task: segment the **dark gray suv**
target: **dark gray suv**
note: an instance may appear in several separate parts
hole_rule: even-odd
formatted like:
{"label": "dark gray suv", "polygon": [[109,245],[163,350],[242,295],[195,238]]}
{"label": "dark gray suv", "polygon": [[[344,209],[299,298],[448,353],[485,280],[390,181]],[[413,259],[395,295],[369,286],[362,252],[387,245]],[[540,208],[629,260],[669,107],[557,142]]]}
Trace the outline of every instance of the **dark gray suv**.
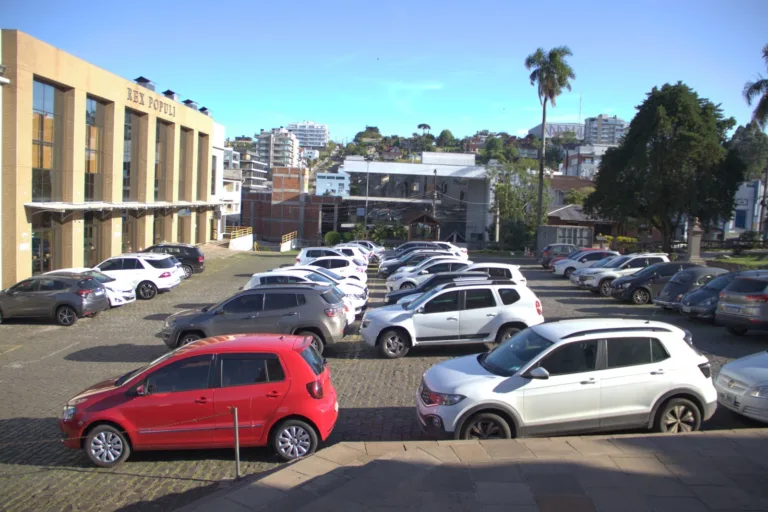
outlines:
{"label": "dark gray suv", "polygon": [[17,318],[52,318],[61,326],[72,326],[80,317],[92,317],[109,308],[109,302],[104,286],[89,276],[75,272],[69,273],[61,273],[54,276],[48,275],[35,276],[22,281],[11,287],[0,292],[0,324],[4,319]]}
{"label": "dark gray suv", "polygon": [[286,285],[282,284],[257,286],[227,299],[218,304],[200,309],[184,311],[168,316],[160,333],[166,345],[173,349],[199,339],[214,336],[253,333],[295,334],[312,337],[315,348],[321,353],[326,345],[338,342],[342,339],[346,325],[346,318],[342,299],[331,286],[320,284],[304,284]]}

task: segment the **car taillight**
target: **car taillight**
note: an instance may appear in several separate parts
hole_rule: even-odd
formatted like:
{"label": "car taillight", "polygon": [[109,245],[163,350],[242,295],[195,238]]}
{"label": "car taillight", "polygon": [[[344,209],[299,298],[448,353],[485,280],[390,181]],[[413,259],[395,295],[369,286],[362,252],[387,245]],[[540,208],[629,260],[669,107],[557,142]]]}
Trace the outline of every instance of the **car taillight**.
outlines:
{"label": "car taillight", "polygon": [[297,255],[296,260],[297,261],[295,262],[300,263],[300,259]]}
{"label": "car taillight", "polygon": [[171,273],[169,272],[164,272],[158,277],[161,278],[167,278],[171,277]]}
{"label": "car taillight", "polygon": [[82,289],[75,292],[83,298],[84,298],[88,296],[92,293],[92,290],[88,289]]}
{"label": "car taillight", "polygon": [[543,254],[544,257],[549,256],[550,252],[549,251],[545,251]]}
{"label": "car taillight", "polygon": [[711,377],[711,364],[708,362],[698,365],[698,367],[706,379]]}
{"label": "car taillight", "polygon": [[761,295],[749,295],[745,297],[745,300],[750,302],[754,302],[763,303],[768,302],[768,295],[764,294],[759,294]]}
{"label": "car taillight", "polygon": [[204,255],[203,257],[202,255],[198,257],[198,263],[203,263],[204,261]]}
{"label": "car taillight", "polygon": [[342,314],[343,310],[342,308],[330,308],[325,310],[325,314],[329,317],[336,317]]}
{"label": "car taillight", "polygon": [[350,310],[349,306],[345,304],[344,306],[344,310],[345,312],[349,312]]}
{"label": "car taillight", "polygon": [[311,397],[315,399],[322,399],[324,395],[323,388],[321,381],[317,380],[306,385],[307,389]]}
{"label": "car taillight", "polygon": [[535,305],[537,313],[537,314],[541,316],[542,314],[542,306],[540,301],[538,300],[536,300]]}

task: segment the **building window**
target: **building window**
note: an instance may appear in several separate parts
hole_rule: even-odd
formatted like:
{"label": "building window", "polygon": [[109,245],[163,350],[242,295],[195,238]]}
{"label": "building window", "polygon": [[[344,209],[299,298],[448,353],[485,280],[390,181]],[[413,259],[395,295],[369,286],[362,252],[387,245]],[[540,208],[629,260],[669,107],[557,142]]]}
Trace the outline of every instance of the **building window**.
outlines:
{"label": "building window", "polygon": [[32,226],[31,241],[32,253],[31,257],[32,271],[33,275],[49,272],[61,267],[61,218],[59,214],[45,212],[36,214],[32,218]]}
{"label": "building window", "polygon": [[165,216],[160,210],[156,210],[154,214],[153,231],[153,243],[156,244],[160,243],[164,241],[165,221]]}
{"label": "building window", "polygon": [[122,252],[125,253],[134,252],[134,250],[140,250],[143,248],[137,247],[136,243],[137,239],[136,237],[137,233],[137,223],[138,219],[137,214],[133,212],[123,211],[121,216],[122,218]]}
{"label": "building window", "polygon": [[736,210],[734,220],[734,227],[738,229],[746,229],[746,218],[747,210]]}
{"label": "building window", "polygon": [[85,201],[100,201],[104,199],[103,194],[103,170],[102,147],[102,140],[104,128],[104,119],[105,105],[99,101],[92,98],[87,98],[86,103],[86,135],[85,158],[85,172],[84,195]]}
{"label": "building window", "polygon": [[124,131],[123,172],[123,186],[122,201],[138,201],[138,182],[139,170],[138,172],[141,129],[141,115],[128,109],[125,110]]}
{"label": "building window", "polygon": [[216,183],[217,159],[216,155],[212,155],[212,164],[211,187],[211,195],[215,197],[216,191]]}
{"label": "building window", "polygon": [[102,247],[102,242],[101,219],[97,213],[87,211],[84,215],[84,265],[89,268],[95,266],[101,261]]}
{"label": "building window", "polygon": [[187,147],[188,139],[191,135],[191,130],[182,127],[181,132],[179,151],[180,151],[179,157],[178,184],[178,201],[186,201],[191,199],[187,197],[186,189],[187,171]]}
{"label": "building window", "polygon": [[50,85],[35,80],[33,87],[33,129],[32,182],[32,200],[40,202],[60,201],[62,197],[60,143],[63,101],[63,92]]}
{"label": "building window", "polygon": [[167,180],[166,165],[166,155],[168,136],[171,126],[167,123],[157,120],[156,125],[156,140],[155,163],[154,198],[155,201],[171,201],[170,189],[171,185]]}
{"label": "building window", "polygon": [[196,194],[193,194],[192,200],[204,200],[207,188],[206,178],[209,174],[206,169],[207,163],[207,159],[203,158],[205,154],[205,150],[207,145],[208,137],[204,135],[198,135],[197,154],[197,180],[196,184],[197,184]]}

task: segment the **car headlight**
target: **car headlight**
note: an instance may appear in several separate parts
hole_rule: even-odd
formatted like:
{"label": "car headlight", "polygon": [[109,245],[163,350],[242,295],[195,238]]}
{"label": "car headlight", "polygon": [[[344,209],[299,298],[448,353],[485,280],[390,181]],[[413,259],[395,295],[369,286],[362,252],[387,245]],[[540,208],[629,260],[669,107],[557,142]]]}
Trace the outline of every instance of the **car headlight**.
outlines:
{"label": "car headlight", "polygon": [[63,410],[61,417],[63,421],[69,421],[73,418],[76,411],[76,407],[72,405],[66,405]]}
{"label": "car headlight", "polygon": [[755,388],[749,393],[750,396],[760,398],[768,399],[768,386],[759,386]]}
{"label": "car headlight", "polygon": [[423,397],[426,405],[439,406],[452,406],[457,404],[463,400],[465,396],[457,394],[449,394],[437,393],[432,391],[428,391],[428,397],[426,396]]}
{"label": "car headlight", "polygon": [[624,283],[622,283],[621,286],[622,289],[626,289],[630,287],[632,283],[628,282]]}
{"label": "car headlight", "polygon": [[711,297],[701,302],[700,305],[704,306],[708,306],[712,305],[716,302],[716,298],[715,297]]}
{"label": "car headlight", "polygon": [[371,321],[370,319],[365,319],[365,317],[362,321],[361,326],[362,324],[362,328],[366,328],[370,325]]}

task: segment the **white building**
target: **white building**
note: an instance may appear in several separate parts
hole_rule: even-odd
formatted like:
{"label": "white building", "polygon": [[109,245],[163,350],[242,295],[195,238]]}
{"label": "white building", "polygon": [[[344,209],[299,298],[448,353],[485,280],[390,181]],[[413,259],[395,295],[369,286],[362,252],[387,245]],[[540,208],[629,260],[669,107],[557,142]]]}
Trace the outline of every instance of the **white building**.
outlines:
{"label": "white building", "polygon": [[329,139],[329,134],[328,125],[322,124],[318,124],[312,121],[305,121],[298,123],[292,123],[287,126],[288,131],[295,133],[299,140],[301,148],[324,148],[328,145]]}
{"label": "white building", "polygon": [[[571,132],[575,133],[578,140],[584,140],[585,131],[583,123],[547,123],[545,131],[545,135],[547,139],[551,138],[566,132]],[[539,124],[528,131],[528,134],[541,138],[541,124]]]}
{"label": "white building", "polygon": [[247,191],[253,191],[266,189],[269,171],[266,163],[259,160],[257,152],[252,150],[240,150],[240,167],[242,171],[243,187]]}
{"label": "white building", "polygon": [[211,221],[213,230],[215,228],[216,239],[222,240],[227,225],[239,225],[241,210],[241,195],[242,177],[239,162],[239,154],[231,148],[225,147],[225,127],[215,122],[212,140],[212,164],[211,199],[223,202]]}
{"label": "white building", "polygon": [[616,118],[618,116],[608,116],[602,114],[596,117],[587,118],[585,121],[584,132],[584,139],[587,144],[619,144],[625,133],[628,128],[628,124],[625,120]]}
{"label": "white building", "polygon": [[301,152],[301,156],[305,161],[311,159],[317,161],[319,158],[320,154],[318,150],[310,149],[302,149]]}
{"label": "white building", "polygon": [[289,167],[298,167],[300,162],[300,150],[299,141],[296,135],[282,127],[267,131],[263,130],[255,137],[258,141],[256,145],[257,150],[256,155],[257,160],[265,164],[268,168]]}
{"label": "white building", "polygon": [[338,197],[348,197],[350,192],[350,184],[349,175],[344,172],[340,172],[336,173],[316,173],[316,195],[322,196],[326,195]]}
{"label": "white building", "polygon": [[732,219],[723,223],[722,228],[725,239],[737,237],[746,231],[751,231],[760,232],[761,228],[760,224],[761,212],[760,202],[764,194],[764,189],[760,179],[755,179],[741,184],[735,195],[735,205]]}
{"label": "white building", "polygon": [[608,149],[617,146],[612,144],[593,144],[579,146],[573,150],[568,150],[564,158],[563,164],[564,175],[571,176],[593,180],[599,168],[602,157]]}

